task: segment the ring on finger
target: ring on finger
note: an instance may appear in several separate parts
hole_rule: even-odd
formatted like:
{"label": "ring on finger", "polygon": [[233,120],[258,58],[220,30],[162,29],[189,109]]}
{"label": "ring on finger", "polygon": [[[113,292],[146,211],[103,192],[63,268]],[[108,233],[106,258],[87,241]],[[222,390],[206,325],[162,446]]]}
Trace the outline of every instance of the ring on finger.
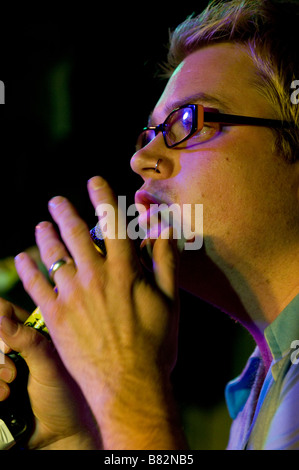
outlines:
{"label": "ring on finger", "polygon": [[69,257],[62,257],[54,262],[51,266],[48,271],[49,277],[54,283],[54,276],[57,271],[63,266],[69,264],[74,264],[73,260]]}

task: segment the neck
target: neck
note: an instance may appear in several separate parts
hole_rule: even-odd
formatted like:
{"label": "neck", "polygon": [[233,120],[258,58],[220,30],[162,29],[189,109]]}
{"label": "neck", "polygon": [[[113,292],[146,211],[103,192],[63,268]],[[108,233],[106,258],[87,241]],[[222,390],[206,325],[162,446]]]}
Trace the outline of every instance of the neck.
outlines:
{"label": "neck", "polygon": [[181,286],[190,292],[224,311],[234,319],[240,322],[252,335],[261,352],[265,366],[267,370],[272,360],[272,356],[270,352],[264,336],[264,330],[299,292],[299,251],[290,250],[289,255],[285,253],[277,257],[271,257],[271,263],[260,259],[251,266],[247,263],[228,264],[214,254],[207,256],[203,248],[195,256],[193,252],[185,252],[181,265]]}

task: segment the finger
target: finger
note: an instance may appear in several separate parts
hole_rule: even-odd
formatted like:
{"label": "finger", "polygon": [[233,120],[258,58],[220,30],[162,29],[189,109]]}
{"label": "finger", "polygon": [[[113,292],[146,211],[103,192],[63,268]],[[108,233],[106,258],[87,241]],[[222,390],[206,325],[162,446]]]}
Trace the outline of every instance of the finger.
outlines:
{"label": "finger", "polygon": [[2,355],[3,356],[2,358],[0,354],[0,380],[6,383],[10,383],[15,379],[16,375],[16,368],[13,362],[8,356]]}
{"label": "finger", "polygon": [[[0,317],[5,316],[10,317],[8,318],[13,318],[23,323],[28,317],[30,315],[25,310],[21,308],[2,298],[0,298]],[[0,340],[0,351],[6,354],[10,352],[11,348],[7,345],[5,343],[1,338]],[[2,362],[0,357],[0,359],[0,365]]]}
{"label": "finger", "polygon": [[78,269],[81,264],[87,264],[95,260],[95,256],[98,252],[95,247],[91,239],[89,229],[85,223],[79,216],[72,204],[65,198],[59,196],[52,199],[49,203],[49,209],[52,216],[59,228],[60,234]]}
{"label": "finger", "polygon": [[[52,342],[50,341],[38,331],[34,328],[28,327],[16,322],[6,317],[0,318],[0,333],[13,350],[18,352],[27,363],[32,381],[38,381],[39,385],[51,386],[57,380],[61,381],[64,371],[62,364]],[[4,385],[4,393],[9,394],[9,387],[3,380],[0,384]]]}
{"label": "finger", "polygon": [[36,305],[40,305],[42,310],[45,305],[56,300],[57,295],[50,284],[43,274],[38,268],[36,264],[28,255],[29,254],[23,252],[18,255],[15,259],[15,263],[17,271],[25,289]]}
{"label": "finger", "polygon": [[156,283],[160,290],[170,299],[174,301],[178,295],[178,275],[179,259],[176,240],[173,239],[173,231],[171,228],[163,231],[160,236],[156,241],[153,247],[153,269]]}
{"label": "finger", "polygon": [[0,298],[0,317],[5,316],[12,317],[19,321],[23,323],[25,322],[29,315],[29,313],[25,310],[18,306],[6,300],[7,299]]}
{"label": "finger", "polygon": [[59,270],[59,273],[55,273],[55,277],[64,277],[67,275],[74,275],[76,271],[75,264],[72,260],[69,254],[64,245],[61,241],[58,235],[53,226],[50,222],[42,222],[36,226],[36,241],[40,252],[41,258],[43,262],[48,270],[52,267],[54,263],[61,259],[67,260],[67,264],[63,265],[63,270]]}
{"label": "finger", "polygon": [[132,260],[137,260],[132,244],[127,236],[126,217],[124,210],[118,206],[114,193],[105,180],[99,176],[91,178],[88,182],[88,190],[91,201],[99,218],[99,223],[105,240],[105,244],[107,248],[107,253],[109,260],[115,259],[119,262],[120,259],[127,259],[131,264]]}
{"label": "finger", "polygon": [[6,345],[4,341],[0,337],[0,366],[3,362],[4,364],[3,354],[5,354],[9,353],[11,349],[10,349],[8,345]]}
{"label": "finger", "polygon": [[5,399],[9,397],[10,392],[10,388],[9,387],[5,382],[0,380],[0,401],[6,400]]}
{"label": "finger", "polygon": [[[50,341],[34,328],[28,327],[16,322],[12,318],[2,317],[0,320],[0,334],[8,345],[16,352],[20,353],[27,363],[31,373],[38,371],[45,376],[50,372],[44,366],[45,363],[43,359],[48,358],[49,354],[53,351],[53,347]],[[5,367],[11,367],[13,362],[8,359],[10,358],[5,358]],[[14,376],[10,379],[13,380]],[[1,371],[0,373],[0,379],[1,377]]]}

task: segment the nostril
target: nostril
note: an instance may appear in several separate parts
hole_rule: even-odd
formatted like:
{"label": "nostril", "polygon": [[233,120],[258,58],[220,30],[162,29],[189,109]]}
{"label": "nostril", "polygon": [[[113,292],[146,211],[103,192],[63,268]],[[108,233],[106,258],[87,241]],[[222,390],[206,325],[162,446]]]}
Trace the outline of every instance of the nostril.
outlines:
{"label": "nostril", "polygon": [[162,159],[158,159],[156,163],[155,168],[154,167],[155,172],[160,173],[160,170],[158,168],[160,164],[162,161]]}

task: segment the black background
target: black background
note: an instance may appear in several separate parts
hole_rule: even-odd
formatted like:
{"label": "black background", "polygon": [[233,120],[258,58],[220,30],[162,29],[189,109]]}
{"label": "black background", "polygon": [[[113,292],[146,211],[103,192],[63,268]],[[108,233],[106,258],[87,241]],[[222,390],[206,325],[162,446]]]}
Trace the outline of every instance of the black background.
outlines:
{"label": "black background", "polygon": [[[0,107],[1,139],[1,170],[0,203],[1,215],[0,258],[12,256],[34,244],[34,227],[39,221],[49,219],[47,201],[57,194],[68,196],[91,227],[97,222],[87,195],[86,184],[90,177],[99,174],[107,178],[117,194],[127,196],[127,205],[133,202],[134,193],[141,183],[141,179],[131,171],[129,164],[138,132],[147,123],[147,117],[165,86],[165,82],[156,76],[160,69],[157,64],[167,60],[168,28],[172,29],[193,12],[199,13],[208,1],[197,1],[185,5],[171,4],[112,4],[90,9],[81,7],[83,15],[70,13],[50,21],[46,13],[23,21],[3,23],[0,35],[0,78],[5,84],[5,105]],[[224,384],[239,372],[252,345],[248,335],[222,313],[182,292],[182,306],[179,357],[173,378],[175,391],[182,409],[187,433],[193,448],[222,448],[227,440],[229,419],[223,410]],[[18,285],[5,296],[26,305],[30,304]]]}

